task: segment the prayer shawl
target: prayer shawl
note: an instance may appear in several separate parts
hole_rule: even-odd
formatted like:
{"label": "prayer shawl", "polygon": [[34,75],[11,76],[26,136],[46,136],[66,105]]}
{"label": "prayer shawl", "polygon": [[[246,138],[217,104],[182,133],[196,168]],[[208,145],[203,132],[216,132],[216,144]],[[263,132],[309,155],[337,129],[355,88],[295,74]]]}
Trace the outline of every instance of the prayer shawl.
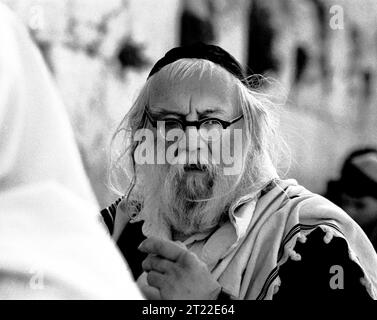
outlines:
{"label": "prayer shawl", "polygon": [[[318,290],[320,295],[328,291],[341,290],[331,288],[331,278],[337,267],[344,268],[345,285],[343,289],[350,289],[352,284],[352,290],[348,290],[349,295],[360,293],[375,299],[377,286],[377,256],[369,240],[359,226],[343,211],[328,200],[305,189],[294,180],[278,180],[271,183],[255,196],[250,196],[245,202],[241,201],[230,215],[229,222],[223,225],[210,235],[195,235],[186,240],[183,244],[205,262],[226,293],[234,299],[273,299],[281,287],[281,295],[295,295],[299,297],[304,293],[306,284],[321,282],[324,286]],[[146,237],[152,235],[164,236],[164,226],[154,217],[142,214],[137,219],[129,221],[118,241],[118,245],[130,264],[135,278],[139,278],[139,285],[143,285],[145,274],[140,276],[142,270],[140,265],[145,256],[141,256],[135,248]],[[300,270],[294,271],[297,266],[309,265],[309,269],[301,270],[307,278],[303,279],[303,283],[298,283]],[[111,213],[122,214],[113,207]],[[296,252],[299,247],[302,254]],[[338,254],[341,259],[334,259]]]}
{"label": "prayer shawl", "polygon": [[125,262],[100,222],[97,203],[82,165],[71,127],[63,106],[56,92],[49,74],[40,54],[23,26],[4,5],[0,4],[0,113],[0,299],[137,299],[142,298],[127,269]]}

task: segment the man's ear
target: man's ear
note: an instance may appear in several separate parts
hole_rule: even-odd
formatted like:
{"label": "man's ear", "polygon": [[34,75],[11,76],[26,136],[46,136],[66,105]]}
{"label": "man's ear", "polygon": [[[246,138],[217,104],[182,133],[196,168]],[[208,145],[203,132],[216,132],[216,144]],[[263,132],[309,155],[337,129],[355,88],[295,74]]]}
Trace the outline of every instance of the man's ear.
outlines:
{"label": "man's ear", "polygon": [[126,225],[129,221],[130,220],[130,216],[127,211],[127,197],[124,197],[118,205],[116,211],[115,219],[114,224],[114,231],[112,236],[115,242],[117,242],[120,236]]}

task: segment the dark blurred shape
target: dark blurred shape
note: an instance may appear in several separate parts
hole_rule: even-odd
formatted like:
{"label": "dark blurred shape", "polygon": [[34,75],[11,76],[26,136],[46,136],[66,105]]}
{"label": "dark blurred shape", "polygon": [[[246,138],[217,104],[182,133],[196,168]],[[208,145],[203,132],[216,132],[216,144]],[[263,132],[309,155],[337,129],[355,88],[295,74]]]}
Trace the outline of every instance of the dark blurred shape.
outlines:
{"label": "dark blurred shape", "polygon": [[252,2],[249,15],[249,29],[248,50],[247,69],[249,70],[249,74],[263,74],[269,71],[277,71],[277,61],[274,57],[272,48],[275,35],[271,14],[268,9],[258,0]]}
{"label": "dark blurred shape", "polygon": [[326,4],[324,4],[322,0],[310,0],[313,4],[315,8],[318,23],[320,35],[320,38],[323,39],[327,38],[328,30],[328,26],[327,28],[328,22],[328,13],[329,11]]}
{"label": "dark blurred shape", "polygon": [[129,67],[142,68],[150,64],[150,62],[144,55],[143,50],[143,46],[134,42],[131,38],[127,38],[120,46],[117,56],[119,62],[122,70],[124,70]]}
{"label": "dark blurred shape", "polygon": [[325,196],[330,200],[342,208],[361,226],[372,242],[376,250],[377,248],[377,148],[362,148],[354,151],[348,155],[344,162],[339,180],[329,181]]}
{"label": "dark blurred shape", "polygon": [[319,36],[319,43],[320,49],[319,62],[322,79],[324,88],[326,91],[330,91],[330,85],[331,83],[330,78],[331,74],[330,65],[328,60],[329,55],[328,44],[328,23],[329,19],[328,15],[329,9],[329,5],[324,3],[322,0],[310,0],[314,6],[317,20],[317,24]]}
{"label": "dark blurred shape", "polygon": [[341,180],[345,192],[355,197],[360,197],[364,195],[374,196],[377,200],[377,149],[373,148],[366,148],[354,151],[347,157],[342,168],[340,182]]}
{"label": "dark blurred shape", "polygon": [[[209,44],[214,42],[216,38],[215,33],[213,19],[215,9],[212,0],[203,0],[201,6],[197,7],[192,7],[192,2],[186,1],[184,5],[181,18],[180,31],[180,46],[190,45],[199,42],[201,42]],[[199,12],[200,9],[203,12]]]}
{"label": "dark blurred shape", "polygon": [[300,81],[303,75],[308,63],[309,57],[305,48],[304,48],[300,46],[296,48],[296,60],[295,73],[294,82],[296,86]]}
{"label": "dark blurred shape", "polygon": [[51,72],[52,73],[54,73],[54,67],[53,62],[51,58],[51,51],[52,47],[51,43],[47,41],[37,40],[35,42],[41,52],[46,64]]}
{"label": "dark blurred shape", "polygon": [[361,52],[362,45],[361,36],[361,32],[358,26],[352,23],[349,28],[348,38],[349,48],[350,46],[349,60],[348,77],[351,81],[349,82],[349,86],[350,94],[353,95],[358,94],[358,87],[357,85],[360,81],[360,62],[362,55],[362,50]]}
{"label": "dark blurred shape", "polygon": [[51,58],[51,53],[52,45],[50,41],[44,39],[40,39],[37,33],[34,29],[28,28],[29,34],[33,41],[40,51],[42,55],[47,66],[51,73],[54,73],[54,67],[53,62]]}
{"label": "dark blurred shape", "polygon": [[371,82],[372,84],[372,74],[371,70],[367,69],[362,72],[363,92],[363,97],[368,101],[370,100],[372,93]]}
{"label": "dark blurred shape", "polygon": [[[129,0],[123,0],[119,5],[108,12],[102,15],[98,21],[80,21],[75,15],[73,11],[70,14],[67,19],[66,31],[67,39],[65,45],[72,50],[81,51],[90,57],[104,60],[105,62],[109,62],[107,57],[104,56],[101,50],[104,42],[108,38],[111,31],[109,27],[112,21],[118,17],[124,12],[129,9]],[[142,68],[150,64],[150,62],[145,56],[143,52],[144,46],[138,43],[130,35],[124,36],[117,46],[117,50],[114,56],[111,57],[111,62],[118,62],[119,67],[122,72],[129,67],[138,68]],[[80,26],[84,26],[94,32],[95,36],[94,39],[89,42],[81,40],[80,33]]]}
{"label": "dark blurred shape", "polygon": [[351,25],[349,33],[349,42],[351,50],[350,51],[350,64],[348,72],[348,77],[351,79],[356,78],[356,83],[360,83],[360,91],[359,93],[356,85],[356,88],[354,80],[350,82],[351,87],[349,92],[353,92],[357,94],[360,93],[363,99],[365,100],[360,103],[368,103],[372,95],[372,88],[373,72],[369,69],[362,66],[362,61],[363,57],[361,48],[363,47],[361,29],[356,25]]}
{"label": "dark blurred shape", "polygon": [[357,25],[352,24],[350,27],[349,39],[349,43],[351,47],[351,55],[352,59],[355,59],[350,63],[355,63],[360,58],[361,54],[361,34],[360,30]]}

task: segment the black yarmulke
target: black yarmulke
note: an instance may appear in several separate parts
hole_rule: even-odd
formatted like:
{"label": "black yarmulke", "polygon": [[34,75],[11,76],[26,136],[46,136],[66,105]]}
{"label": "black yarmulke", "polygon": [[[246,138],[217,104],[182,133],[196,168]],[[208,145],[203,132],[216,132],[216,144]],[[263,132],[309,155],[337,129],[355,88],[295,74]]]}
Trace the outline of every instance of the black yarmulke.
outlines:
{"label": "black yarmulke", "polygon": [[191,45],[178,47],[172,49],[167,52],[164,57],[157,61],[148,75],[148,79],[153,75],[163,68],[163,67],[180,59],[187,58],[192,58],[203,59],[211,61],[216,64],[219,65],[231,73],[240,80],[247,86],[246,76],[244,74],[240,65],[236,59],[230,54],[226,51],[220,47],[215,45],[210,45],[199,42]]}
{"label": "black yarmulke", "polygon": [[[340,182],[342,185],[345,192],[350,195],[356,197],[371,196],[377,199],[377,182],[376,178],[377,166],[377,150],[373,148],[367,148],[355,151],[348,156],[342,168]],[[369,174],[367,168],[369,168]]]}

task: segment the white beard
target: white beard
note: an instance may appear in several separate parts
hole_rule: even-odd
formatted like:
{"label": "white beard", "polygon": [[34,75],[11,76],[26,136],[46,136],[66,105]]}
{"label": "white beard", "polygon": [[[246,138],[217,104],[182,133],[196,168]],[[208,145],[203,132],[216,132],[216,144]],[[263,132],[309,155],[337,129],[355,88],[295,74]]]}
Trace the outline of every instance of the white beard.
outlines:
{"label": "white beard", "polygon": [[215,228],[223,218],[227,218],[228,208],[236,193],[232,187],[235,183],[237,177],[231,176],[224,176],[220,171],[221,168],[209,165],[206,168],[203,172],[192,172],[185,170],[183,165],[152,165],[142,167],[143,185],[144,210],[148,210],[160,212],[165,221],[170,227],[172,232],[188,235],[209,231]]}

